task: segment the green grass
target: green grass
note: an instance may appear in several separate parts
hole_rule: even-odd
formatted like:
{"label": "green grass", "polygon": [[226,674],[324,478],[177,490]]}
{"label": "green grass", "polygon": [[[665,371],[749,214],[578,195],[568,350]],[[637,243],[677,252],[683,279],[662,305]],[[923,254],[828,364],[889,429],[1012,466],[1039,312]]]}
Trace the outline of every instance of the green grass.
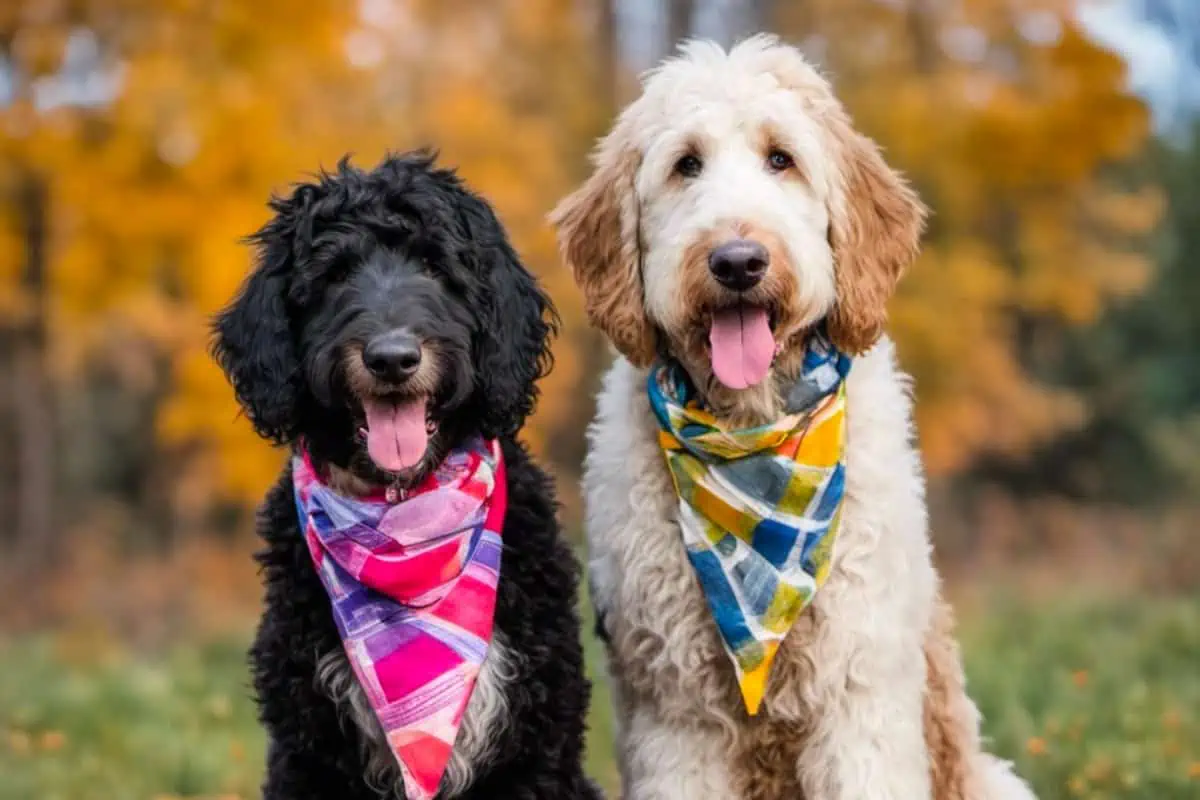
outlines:
{"label": "green grass", "polygon": [[1043,799],[1082,797],[1116,800],[1195,800],[1200,797],[1200,599],[1185,600],[1084,603],[1078,600],[1046,600],[1039,604],[999,603],[962,628],[970,691],[980,705],[993,750],[1015,759],[1019,772],[1033,782]]}
{"label": "green grass", "polygon": [[136,659],[118,652],[90,654],[86,645],[56,643],[41,638],[0,643],[0,772],[0,797],[4,800],[122,800],[138,798],[213,796],[255,797],[263,759],[263,738],[254,718],[242,641],[180,646],[158,657]]}
{"label": "green grass", "polygon": [[[1180,800],[1200,796],[1200,599],[1171,601],[1107,602],[1057,601],[1031,606],[1013,602],[996,604],[962,626],[972,691],[985,713],[993,750],[1017,761],[1019,770],[1033,781],[1042,799],[1084,797],[1117,800]],[[85,641],[39,637],[0,642],[0,800],[124,800],[137,798],[256,796],[263,746],[247,691],[242,641],[179,645],[157,655],[138,656]],[[597,680],[588,759],[589,770],[612,792],[617,774],[611,757],[607,686]],[[601,651],[589,641],[589,661],[597,666]]]}

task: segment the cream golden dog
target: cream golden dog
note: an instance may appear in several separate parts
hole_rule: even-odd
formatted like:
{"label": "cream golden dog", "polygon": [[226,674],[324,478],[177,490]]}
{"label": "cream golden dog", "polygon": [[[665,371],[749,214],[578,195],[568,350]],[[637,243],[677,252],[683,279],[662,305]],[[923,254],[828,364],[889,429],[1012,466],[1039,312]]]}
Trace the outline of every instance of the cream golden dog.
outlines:
{"label": "cream golden dog", "polygon": [[[584,478],[592,597],[609,649],[619,731],[619,753],[625,800],[759,799],[876,800],[1031,798],[1033,793],[1000,761],[982,752],[975,705],[967,698],[950,618],[931,559],[921,461],[914,447],[908,379],[896,367],[893,344],[883,333],[887,299],[917,251],[926,209],[869,140],[855,131],[827,81],[793,49],[761,35],[725,51],[711,43],[693,42],[646,77],[642,95],[625,110],[597,150],[594,175],[552,213],[563,253],[583,290],[590,320],[605,332],[621,355],[603,383]],[[772,668],[761,712],[747,715],[712,617],[681,541],[676,497],[646,393],[647,367],[661,354],[678,359],[717,416],[732,425],[763,424],[783,413],[782,390],[796,377],[808,332],[822,320],[836,346],[856,356],[847,381],[846,485],[840,534],[829,578],[788,635]],[[742,336],[728,340],[731,311]]]}

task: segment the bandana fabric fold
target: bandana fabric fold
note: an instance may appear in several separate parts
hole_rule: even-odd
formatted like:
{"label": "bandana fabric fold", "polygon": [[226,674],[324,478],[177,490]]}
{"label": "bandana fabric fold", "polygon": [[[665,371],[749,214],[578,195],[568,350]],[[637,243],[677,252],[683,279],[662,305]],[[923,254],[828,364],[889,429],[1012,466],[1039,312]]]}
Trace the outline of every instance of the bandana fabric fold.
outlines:
{"label": "bandana fabric fold", "polygon": [[780,643],[827,577],[837,533],[844,490],[845,383],[852,359],[838,351],[822,332],[810,337],[799,378],[788,394],[786,415],[770,425],[729,431],[704,409],[684,369],[675,362],[661,362],[652,369],[647,383],[650,401],[660,427],[659,439],[679,498],[678,518],[687,552],[733,665],[748,714],[756,714],[763,698],[770,667]]}
{"label": "bandana fabric fold", "polygon": [[430,800],[436,794],[466,708],[491,642],[502,548],[501,535],[506,507],[505,475],[499,442],[476,439],[448,456],[435,473],[399,503],[388,503],[384,496],[355,499],[337,493],[326,486],[303,450],[293,458],[293,482],[298,513],[313,562],[330,598],[333,614],[351,665],[399,763],[409,800]]}

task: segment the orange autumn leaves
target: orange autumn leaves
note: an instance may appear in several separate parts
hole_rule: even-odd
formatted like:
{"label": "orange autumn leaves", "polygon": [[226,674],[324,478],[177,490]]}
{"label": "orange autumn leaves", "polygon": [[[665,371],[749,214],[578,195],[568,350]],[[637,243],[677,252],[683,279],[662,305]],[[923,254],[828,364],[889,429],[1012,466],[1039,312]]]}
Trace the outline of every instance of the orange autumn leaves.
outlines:
{"label": "orange autumn leaves", "polygon": [[1062,0],[968,0],[951,8],[920,2],[887,11],[869,0],[814,0],[792,23],[831,32],[819,41],[840,91],[862,127],[883,143],[889,160],[904,171],[935,211],[922,253],[892,306],[891,326],[905,367],[915,374],[920,442],[932,472],[961,469],[983,452],[1017,453],[1087,419],[1087,403],[1038,376],[1030,351],[1053,346],[1054,330],[1094,323],[1114,301],[1140,291],[1151,274],[1144,241],[1160,218],[1163,203],[1156,189],[1113,180],[1114,166],[1136,157],[1149,138],[1148,109],[1126,89],[1124,62],[1086,38]]}
{"label": "orange autumn leaves", "polygon": [[[198,0],[94,0],[85,4],[19,0],[0,9],[0,40],[15,79],[9,102],[0,102],[0,314],[13,318],[31,306],[19,280],[24,244],[12,191],[21,173],[32,171],[49,181],[51,346],[56,381],[68,388],[79,365],[97,357],[119,362],[123,381],[148,382],[166,368],[168,379],[152,421],[164,446],[187,449],[174,502],[199,508],[220,496],[253,503],[280,461],[239,418],[231,393],[205,352],[208,316],[234,293],[250,263],[240,239],[264,221],[266,196],[350,151],[364,165],[391,149],[434,143],[476,188],[495,203],[520,252],[542,278],[563,314],[565,328],[530,437],[536,447],[582,435],[587,337],[578,295],[558,258],[544,214],[585,173],[583,155],[609,115],[596,66],[599,3],[372,0],[358,4],[315,0],[300,15],[284,1],[205,3]],[[1140,290],[1149,268],[1136,243],[1158,221],[1159,199],[1153,191],[1119,187],[1103,168],[1136,155],[1148,137],[1146,109],[1124,89],[1124,66],[1078,31],[1064,2],[971,0],[939,13],[864,0],[814,0],[782,7],[776,27],[820,53],[861,126],[882,142],[937,212],[926,248],[893,307],[892,325],[906,365],[917,375],[921,437],[933,470],[954,470],[988,450],[1017,451],[1087,417],[1080,400],[1032,377],[1016,343],[1016,327],[1030,313],[1075,326],[1092,321],[1116,298]]]}
{"label": "orange autumn leaves", "polygon": [[[0,106],[0,310],[14,317],[36,301],[22,294],[20,212],[12,189],[21,173],[34,172],[48,180],[50,203],[50,357],[64,386],[84,363],[99,358],[120,362],[119,374],[132,383],[150,383],[167,368],[169,385],[152,421],[165,445],[186,447],[191,455],[175,487],[184,506],[201,506],[217,494],[255,500],[279,462],[241,420],[225,381],[206,354],[207,320],[236,290],[251,263],[241,239],[265,221],[267,196],[349,152],[363,165],[376,161],[385,151],[435,143],[478,189],[495,200],[521,251],[546,277],[569,319],[575,319],[567,280],[554,270],[554,244],[541,216],[572,179],[566,151],[579,139],[571,115],[586,121],[586,100],[575,93],[580,30],[561,3],[471,4],[397,3],[356,4],[319,0],[297,15],[292,3],[97,0],[84,6],[26,1],[0,11],[0,37],[14,66],[14,99]],[[86,73],[112,76],[112,92],[95,88],[53,103],[47,87],[69,84],[79,48],[87,51]],[[546,418],[576,379],[568,356],[547,384]],[[512,46],[519,46],[529,62],[510,59]]]}

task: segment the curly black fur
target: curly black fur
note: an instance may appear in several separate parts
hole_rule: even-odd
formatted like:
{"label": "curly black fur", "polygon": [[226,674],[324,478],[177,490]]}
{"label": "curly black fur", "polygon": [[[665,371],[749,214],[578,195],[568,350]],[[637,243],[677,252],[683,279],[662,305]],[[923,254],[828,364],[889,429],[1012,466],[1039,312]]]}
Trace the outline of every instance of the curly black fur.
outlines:
{"label": "curly black fur", "polygon": [[[490,207],[425,153],[390,158],[368,173],[346,163],[270,204],[276,215],[253,239],[259,254],[257,269],[215,324],[214,353],[258,433],[279,445],[305,444],[317,465],[334,465],[369,483],[415,481],[464,437],[476,433],[501,438],[508,477],[508,509],[503,532],[505,546],[495,625],[516,656],[517,678],[506,685],[508,718],[490,762],[478,768],[464,798],[599,798],[580,767],[589,687],[584,675],[576,603],[578,568],[558,529],[552,483],[514,438],[535,404],[537,379],[550,367],[548,340],[555,323],[553,308],[515,254]],[[326,595],[306,550],[293,503],[290,469],[285,469],[260,510],[258,529],[267,546],[259,555],[266,584],[265,611],[250,655],[261,718],[270,738],[265,798],[378,798],[365,781],[360,735],[314,680],[319,657],[341,647]],[[347,350],[397,323],[411,328],[438,354],[439,374],[429,405],[438,426],[421,467],[411,474],[389,474],[371,463],[358,436],[360,391],[346,375]]]}

